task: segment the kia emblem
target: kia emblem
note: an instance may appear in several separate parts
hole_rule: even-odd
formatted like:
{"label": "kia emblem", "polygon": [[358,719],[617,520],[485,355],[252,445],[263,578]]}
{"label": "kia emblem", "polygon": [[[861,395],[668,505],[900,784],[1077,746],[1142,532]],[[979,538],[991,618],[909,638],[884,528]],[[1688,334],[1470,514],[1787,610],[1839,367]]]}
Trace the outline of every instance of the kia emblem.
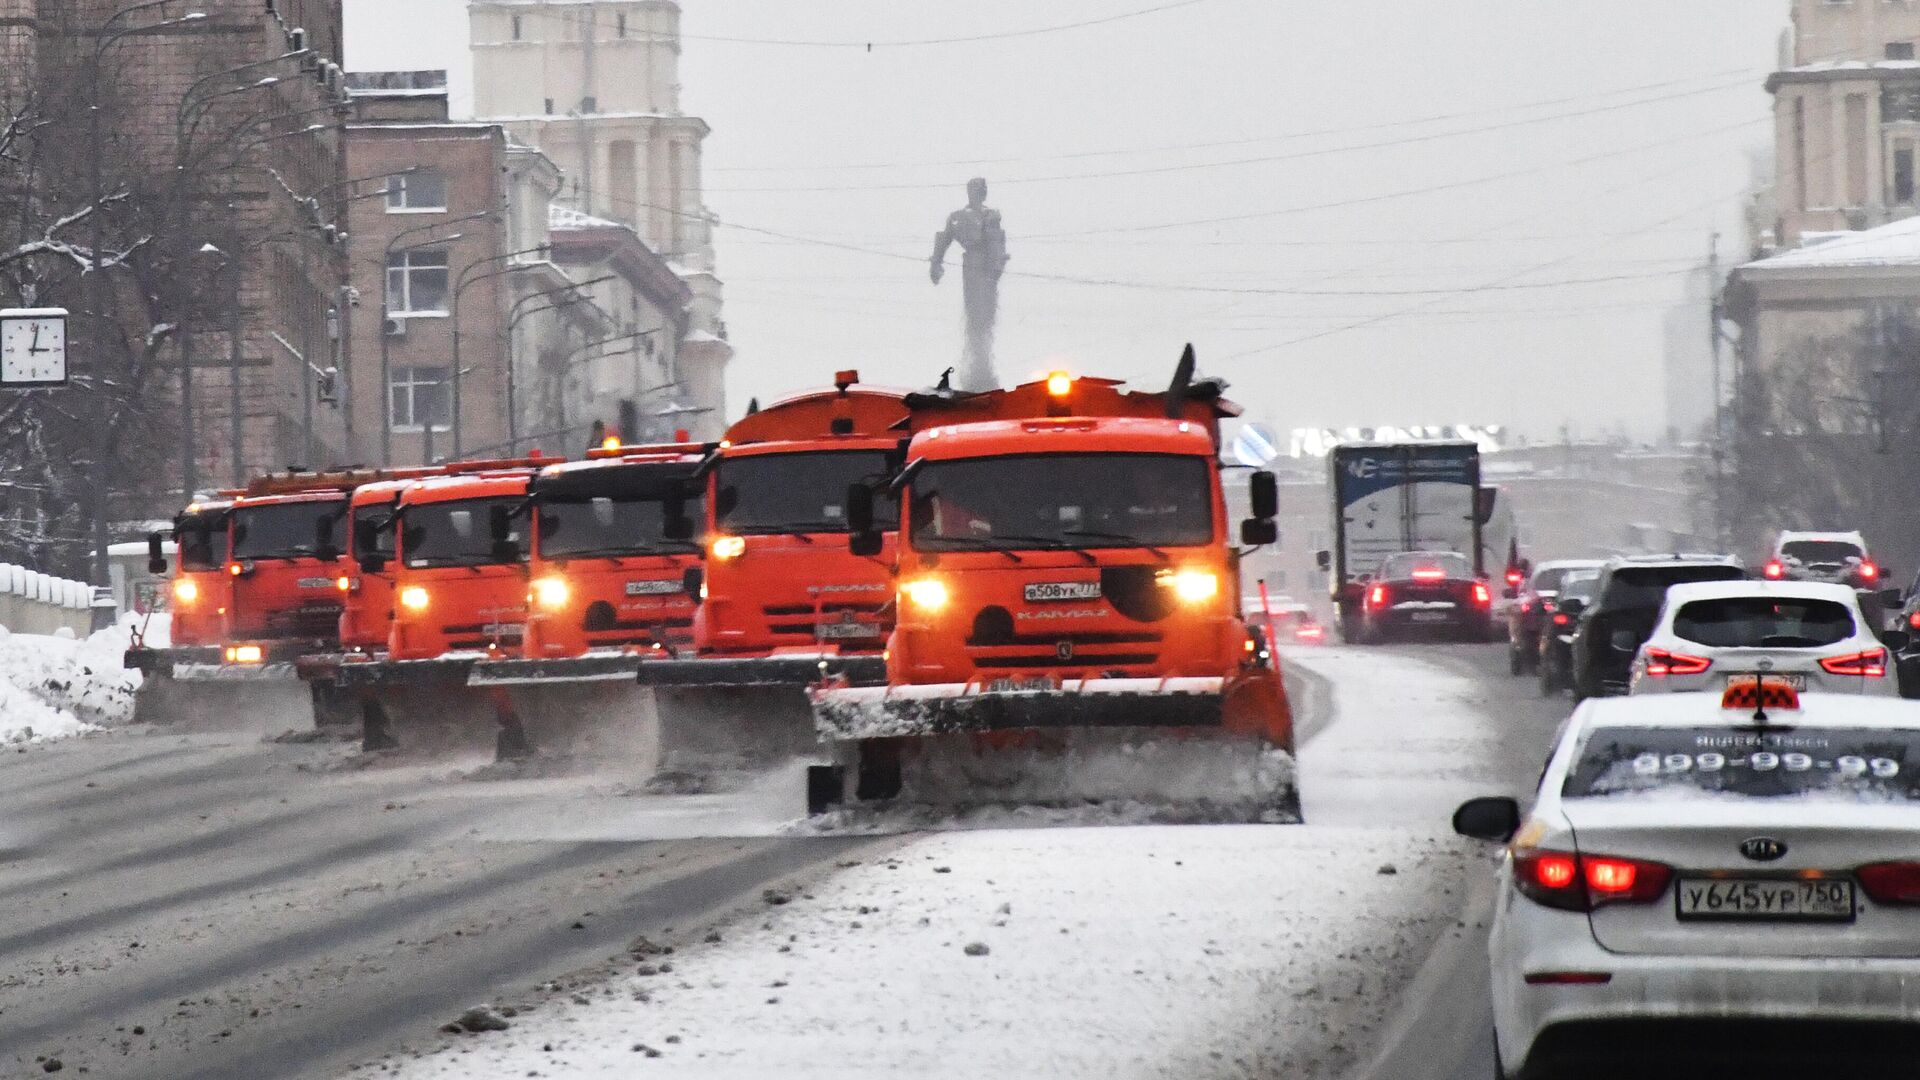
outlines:
{"label": "kia emblem", "polygon": [[1740,853],[1749,860],[1765,862],[1778,860],[1787,853],[1787,845],[1782,841],[1768,837],[1754,837],[1743,841],[1739,846]]}
{"label": "kia emblem", "polygon": [[1061,641],[1057,643],[1056,650],[1057,658],[1062,661],[1067,661],[1072,659],[1074,655],[1074,644],[1070,641]]}

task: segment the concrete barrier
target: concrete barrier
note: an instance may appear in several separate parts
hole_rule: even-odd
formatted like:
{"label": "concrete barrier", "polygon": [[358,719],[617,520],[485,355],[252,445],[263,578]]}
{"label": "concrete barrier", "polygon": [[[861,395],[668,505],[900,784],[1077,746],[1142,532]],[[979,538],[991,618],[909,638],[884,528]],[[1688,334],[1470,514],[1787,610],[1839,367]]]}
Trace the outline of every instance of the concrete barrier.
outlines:
{"label": "concrete barrier", "polygon": [[55,577],[13,564],[0,564],[0,626],[17,633],[50,635],[64,627],[78,637],[86,637],[93,628],[93,588],[85,582]]}

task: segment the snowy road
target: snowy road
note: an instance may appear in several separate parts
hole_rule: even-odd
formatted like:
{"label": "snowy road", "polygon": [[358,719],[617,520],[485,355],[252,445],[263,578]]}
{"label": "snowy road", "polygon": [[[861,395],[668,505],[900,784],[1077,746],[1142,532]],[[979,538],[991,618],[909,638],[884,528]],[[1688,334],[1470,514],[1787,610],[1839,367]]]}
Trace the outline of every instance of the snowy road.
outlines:
{"label": "snowy road", "polygon": [[[767,885],[888,844],[885,840],[768,836],[799,796],[668,799],[632,796],[613,783],[461,779],[455,769],[355,769],[341,747],[271,744],[248,738],[127,733],[0,752],[0,1076],[41,1075],[43,1056],[95,1078],[286,1078],[329,1075],[455,1017],[477,999],[536,1002],[538,982],[622,955],[636,934],[671,942]],[[724,833],[723,820],[739,839],[639,840]]]}
{"label": "snowy road", "polygon": [[[1482,869],[1475,850],[1446,836],[1446,815],[1464,794],[1520,789],[1530,782],[1558,714],[1500,671],[1497,650],[1406,649],[1321,651],[1305,657],[1338,709],[1309,704],[1302,764],[1308,827],[1001,828],[901,837],[820,837],[791,831],[797,776],[723,795],[642,796],[616,780],[484,778],[456,767],[369,767],[340,745],[259,742],[258,737],[124,733],[8,749],[0,766],[0,1075],[38,1074],[43,1055],[95,1077],[334,1077],[405,1044],[379,1063],[411,1080],[446,1077],[629,1075],[635,1060],[676,1077],[1017,1075],[1342,1078],[1385,1050],[1374,1076],[1485,1076],[1483,972],[1472,930],[1455,924]],[[509,1031],[445,1038],[434,1029],[480,1001],[514,1008]],[[1415,1009],[1401,1008],[1400,988],[1415,978],[1447,987]],[[639,936],[675,952],[627,951]]]}

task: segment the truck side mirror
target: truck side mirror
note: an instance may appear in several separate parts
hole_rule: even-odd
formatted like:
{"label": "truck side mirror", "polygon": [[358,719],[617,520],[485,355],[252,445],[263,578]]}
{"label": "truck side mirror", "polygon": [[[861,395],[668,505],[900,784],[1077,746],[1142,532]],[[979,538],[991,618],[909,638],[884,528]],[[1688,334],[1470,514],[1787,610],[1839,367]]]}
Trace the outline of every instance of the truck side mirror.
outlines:
{"label": "truck side mirror", "polygon": [[314,553],[317,560],[329,562],[337,561],[340,557],[340,552],[334,543],[333,537],[339,518],[329,514],[322,516],[315,521]]}
{"label": "truck side mirror", "polygon": [[697,527],[688,512],[685,499],[674,498],[663,501],[662,539],[673,542],[687,542],[692,541]]}
{"label": "truck side mirror", "polygon": [[155,575],[165,575],[169,570],[169,564],[164,552],[163,539],[162,533],[158,531],[149,532],[147,539],[148,551],[148,573]]}
{"label": "truck side mirror", "polygon": [[868,557],[878,555],[883,548],[883,537],[876,526],[874,505],[875,493],[866,483],[856,482],[849,485],[846,494],[846,511],[849,528],[849,549],[855,556]]}
{"label": "truck side mirror", "polygon": [[1321,550],[1316,553],[1315,559],[1317,568],[1322,572],[1330,571],[1332,567],[1332,559],[1331,552],[1327,550]]}
{"label": "truck side mirror", "polygon": [[704,570],[701,566],[691,566],[684,569],[682,581],[682,588],[688,598],[697,604],[703,602],[705,593]]}
{"label": "truck side mirror", "polygon": [[1278,538],[1278,524],[1270,518],[1249,518],[1241,523],[1241,545],[1248,547],[1258,547],[1274,544]]}
{"label": "truck side mirror", "polygon": [[1255,472],[1250,476],[1249,487],[1250,516],[1256,519],[1267,520],[1275,518],[1279,511],[1277,480],[1273,473],[1264,470]]}
{"label": "truck side mirror", "polygon": [[364,573],[378,574],[383,571],[388,560],[386,554],[381,551],[379,541],[380,523],[368,519],[354,523],[353,540],[356,559]]}
{"label": "truck side mirror", "polygon": [[1499,493],[1498,488],[1482,487],[1476,490],[1475,509],[1475,516],[1478,524],[1485,525],[1492,521],[1497,509]]}

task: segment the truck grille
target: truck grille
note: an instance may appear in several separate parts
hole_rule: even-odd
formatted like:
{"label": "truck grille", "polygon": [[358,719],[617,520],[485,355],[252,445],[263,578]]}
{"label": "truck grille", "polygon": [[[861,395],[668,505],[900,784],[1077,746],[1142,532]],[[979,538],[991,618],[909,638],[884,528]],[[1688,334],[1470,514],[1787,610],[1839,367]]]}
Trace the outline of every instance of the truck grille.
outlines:
{"label": "truck grille", "polygon": [[271,638],[334,638],[338,635],[341,606],[320,607],[316,606],[296,611],[271,613],[265,620],[265,636]]}

